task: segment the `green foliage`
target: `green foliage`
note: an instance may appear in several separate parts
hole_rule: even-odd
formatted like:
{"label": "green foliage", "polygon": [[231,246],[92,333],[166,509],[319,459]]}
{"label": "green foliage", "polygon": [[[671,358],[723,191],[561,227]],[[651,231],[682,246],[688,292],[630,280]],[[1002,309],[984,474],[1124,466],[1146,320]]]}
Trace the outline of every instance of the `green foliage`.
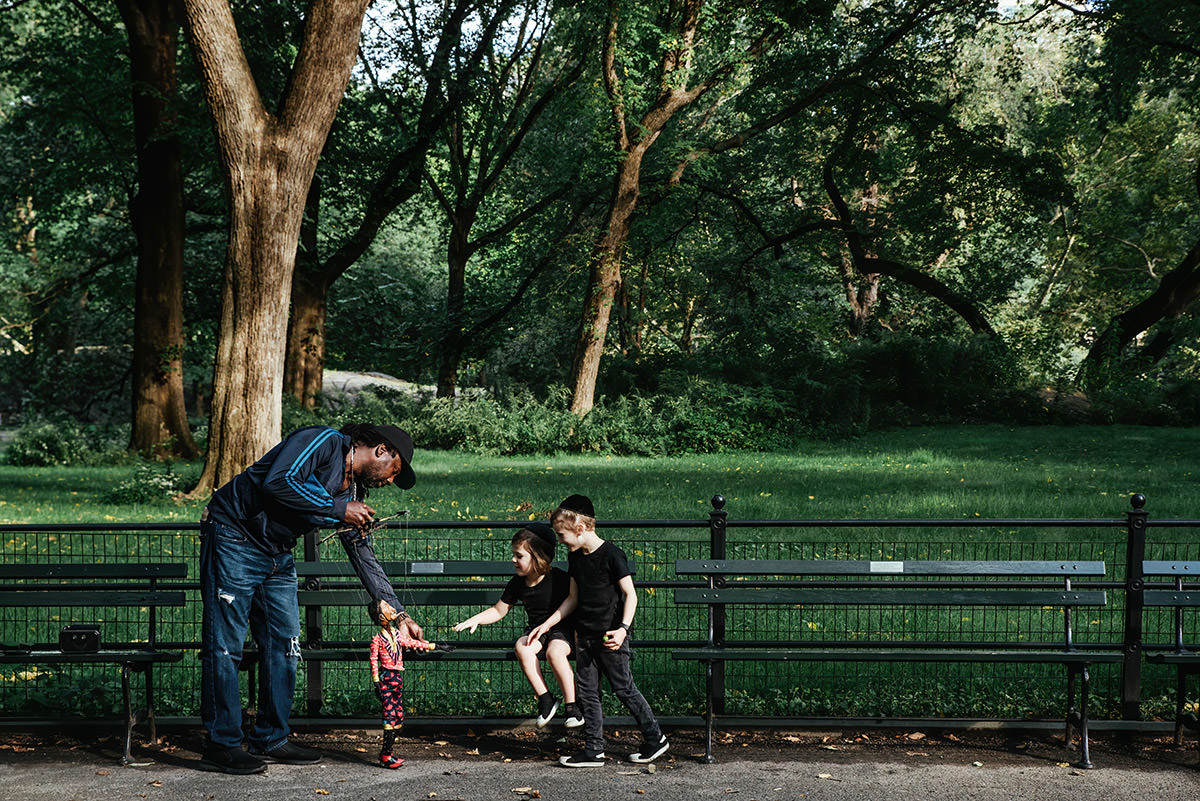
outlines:
{"label": "green foliage", "polygon": [[110,490],[103,497],[101,502],[119,505],[140,505],[158,503],[171,499],[194,486],[198,478],[198,473],[192,470],[186,470],[179,472],[169,463],[141,461],[137,464],[133,475]]}
{"label": "green foliage", "polygon": [[46,419],[40,419],[26,424],[19,428],[4,454],[4,460],[9,464],[21,466],[63,466],[118,461],[124,458],[119,452],[121,445],[118,432],[95,425],[84,426],[64,416]]}

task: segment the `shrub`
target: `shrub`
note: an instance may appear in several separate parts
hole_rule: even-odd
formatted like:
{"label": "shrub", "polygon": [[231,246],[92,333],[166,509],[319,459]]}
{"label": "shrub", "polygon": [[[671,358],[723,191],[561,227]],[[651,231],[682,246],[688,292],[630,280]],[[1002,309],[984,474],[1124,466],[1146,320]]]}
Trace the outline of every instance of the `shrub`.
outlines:
{"label": "shrub", "polygon": [[114,504],[148,504],[170,499],[194,486],[198,480],[198,475],[184,474],[175,471],[170,463],[159,463],[142,461],[136,468],[132,477],[124,481],[104,495],[103,502]]}
{"label": "shrub", "polygon": [[84,430],[74,422],[59,420],[42,420],[24,425],[16,433],[5,454],[5,460],[10,464],[20,466],[61,466],[84,463],[93,453],[93,449]]}

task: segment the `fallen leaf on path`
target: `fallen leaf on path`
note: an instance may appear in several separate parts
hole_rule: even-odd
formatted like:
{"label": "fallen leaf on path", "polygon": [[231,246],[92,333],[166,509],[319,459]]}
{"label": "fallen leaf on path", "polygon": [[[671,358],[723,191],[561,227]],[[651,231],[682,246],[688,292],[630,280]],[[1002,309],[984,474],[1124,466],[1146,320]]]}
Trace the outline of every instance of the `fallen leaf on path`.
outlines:
{"label": "fallen leaf on path", "polygon": [[324,789],[317,788],[319,789],[315,789],[315,793],[319,795],[329,795],[329,791],[328,791]]}
{"label": "fallen leaf on path", "polygon": [[111,775],[111,771],[106,769],[101,769],[96,771],[96,775],[105,776]]}
{"label": "fallen leaf on path", "polygon": [[914,732],[906,735],[907,739],[912,740],[921,740],[926,738],[926,734],[919,732]]}
{"label": "fallen leaf on path", "polygon": [[972,763],[973,766],[978,767],[982,767],[983,763],[979,761],[976,761]]}

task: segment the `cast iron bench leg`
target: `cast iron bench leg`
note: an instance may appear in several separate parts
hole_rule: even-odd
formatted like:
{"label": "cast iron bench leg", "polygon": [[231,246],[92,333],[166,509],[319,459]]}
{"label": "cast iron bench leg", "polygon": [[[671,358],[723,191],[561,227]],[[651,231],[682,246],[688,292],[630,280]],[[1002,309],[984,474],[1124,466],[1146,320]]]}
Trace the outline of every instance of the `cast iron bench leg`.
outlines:
{"label": "cast iron bench leg", "polygon": [[154,706],[153,669],[153,663],[147,663],[144,669],[145,676],[146,715],[149,728],[149,736],[151,744],[157,744],[156,724]]}
{"label": "cast iron bench leg", "polygon": [[1066,749],[1074,749],[1074,744],[1072,737],[1072,727],[1074,719],[1077,717],[1077,711],[1074,707],[1076,680],[1076,666],[1072,665],[1067,665],[1068,673],[1066,692],[1067,700],[1067,711],[1065,721],[1065,728],[1064,741]]}
{"label": "cast iron bench leg", "polygon": [[1089,769],[1094,766],[1090,760],[1088,733],[1088,711],[1090,696],[1089,689],[1090,685],[1089,666],[1085,664],[1080,666],[1081,684],[1080,728],[1081,746],[1081,759],[1075,766],[1085,769]]}
{"label": "cast iron bench leg", "polygon": [[712,753],[712,743],[714,719],[713,684],[713,663],[709,660],[706,664],[706,708],[705,712],[706,730],[706,746],[703,760],[704,764],[711,764],[714,760]]}
{"label": "cast iron bench leg", "polygon": [[131,663],[122,663],[122,691],[126,712],[126,725],[123,757],[121,761],[121,765],[128,765],[132,763],[131,748],[131,742],[132,730],[135,724],[135,715],[132,708],[130,686]]}

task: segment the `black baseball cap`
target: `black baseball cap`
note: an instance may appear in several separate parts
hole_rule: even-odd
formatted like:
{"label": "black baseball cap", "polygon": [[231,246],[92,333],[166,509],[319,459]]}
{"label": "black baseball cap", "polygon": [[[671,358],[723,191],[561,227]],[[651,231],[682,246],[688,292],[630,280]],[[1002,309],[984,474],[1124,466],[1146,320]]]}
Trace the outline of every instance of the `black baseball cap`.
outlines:
{"label": "black baseball cap", "polygon": [[410,434],[405,430],[393,425],[377,425],[373,427],[380,436],[403,460],[402,470],[393,483],[401,489],[409,489],[414,486],[416,479],[412,466],[414,447]]}

